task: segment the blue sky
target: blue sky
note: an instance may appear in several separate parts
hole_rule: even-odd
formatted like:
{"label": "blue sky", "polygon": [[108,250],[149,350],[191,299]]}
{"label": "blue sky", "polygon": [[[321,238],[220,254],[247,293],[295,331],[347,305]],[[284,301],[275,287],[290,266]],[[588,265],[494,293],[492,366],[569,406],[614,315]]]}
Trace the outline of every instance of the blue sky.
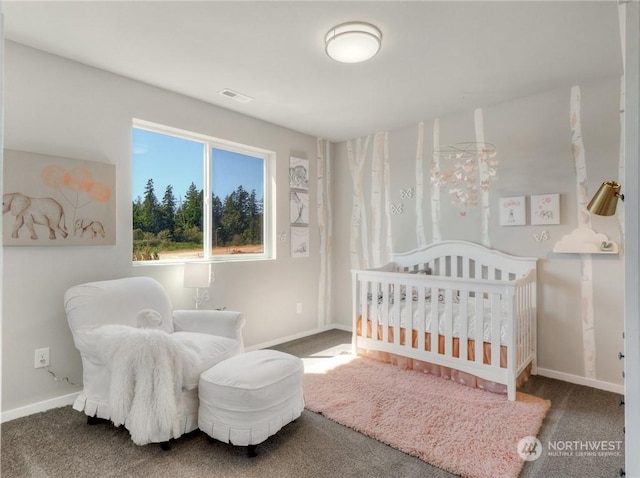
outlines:
{"label": "blue sky", "polygon": [[[199,190],[203,188],[203,143],[133,128],[132,200],[143,196],[148,179],[153,179],[155,195],[161,201],[167,186],[171,183],[176,201],[183,200],[189,185],[193,182]],[[263,197],[263,163],[261,159],[215,148],[213,156],[213,193],[223,199],[241,184],[248,192],[255,188],[258,199]]]}

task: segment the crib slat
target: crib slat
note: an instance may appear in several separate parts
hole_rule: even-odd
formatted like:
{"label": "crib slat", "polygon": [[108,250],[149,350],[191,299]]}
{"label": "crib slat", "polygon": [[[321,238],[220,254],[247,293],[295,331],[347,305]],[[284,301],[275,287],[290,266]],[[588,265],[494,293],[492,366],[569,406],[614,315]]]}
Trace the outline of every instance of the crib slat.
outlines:
{"label": "crib slat", "polygon": [[483,345],[484,335],[483,331],[484,311],[484,301],[483,296],[480,292],[475,292],[475,329],[474,334],[475,362],[482,364],[483,362]]}
{"label": "crib slat", "polygon": [[[400,283],[396,282],[393,285],[393,294],[394,292],[393,301],[394,316],[393,326],[394,332],[393,337],[393,341],[395,345],[400,345],[400,336],[402,321],[402,305],[400,297],[401,297],[401,287]],[[406,330],[410,330],[410,322],[407,316],[407,323],[405,324]],[[407,310],[405,308],[405,313]]]}
{"label": "crib slat", "polygon": [[537,344],[535,317],[536,298],[535,291],[535,283],[529,283],[527,286],[527,297],[526,302],[527,312],[525,315],[528,328],[529,345],[528,354],[535,356]]}
{"label": "crib slat", "polygon": [[526,292],[526,286],[524,287],[517,287],[515,301],[516,317],[514,321],[517,326],[516,332],[514,335],[516,339],[514,345],[516,348],[516,366],[519,367],[525,358],[529,356],[529,332],[527,322],[525,319],[526,312],[523,306],[525,302]]}
{"label": "crib slat", "polygon": [[439,289],[437,288],[431,288],[431,300],[430,304],[431,308],[431,322],[430,326],[431,342],[431,353],[438,354],[438,347],[439,325],[439,303],[438,299]]}
{"label": "crib slat", "polygon": [[491,362],[492,366],[499,367],[500,365],[500,354],[501,336],[500,332],[501,312],[501,305],[500,294],[495,293],[491,295]]}
{"label": "crib slat", "polygon": [[418,309],[417,313],[418,321],[418,348],[422,351],[426,350],[425,345],[425,319],[426,315],[425,304],[426,289],[423,285],[417,288],[417,299]]}
{"label": "crib slat", "polygon": [[468,291],[464,290],[462,291],[458,291],[459,295],[459,308],[460,322],[459,345],[459,357],[461,361],[467,361],[468,353],[468,329],[469,325],[468,302]]}
{"label": "crib slat", "polygon": [[374,294],[371,290],[371,301],[368,300],[368,297],[370,282],[360,279],[360,310],[361,336],[367,338],[367,320],[370,319],[373,325],[374,313]]}
{"label": "crib slat", "polygon": [[514,345],[516,348],[516,366],[519,366],[524,357],[528,355],[528,334],[526,321],[524,319],[525,312],[522,306],[523,301],[525,297],[525,287],[516,287],[514,298],[514,310],[515,316],[513,322],[516,329],[514,334],[515,340]]}
{"label": "crib slat", "polygon": [[[389,308],[389,283],[378,283],[376,289],[379,289],[382,295],[382,307],[380,317],[380,324],[382,327],[382,338],[383,342],[388,343]],[[377,329],[375,333],[377,337]]]}
{"label": "crib slat", "polygon": [[529,305],[529,286],[527,285],[518,288],[519,294],[518,304],[519,308],[518,318],[520,325],[518,339],[519,342],[523,342],[521,349],[522,350],[519,354],[518,365],[522,364],[524,360],[527,360],[531,353],[532,346],[531,327],[528,311]]}
{"label": "crib slat", "polygon": [[528,284],[523,288],[522,295],[522,301],[521,305],[522,311],[522,320],[524,324],[526,336],[526,349],[521,354],[521,361],[528,360],[532,353],[534,353],[534,332],[535,334],[534,324],[531,319],[532,315],[531,303],[532,297],[531,293],[532,291],[530,285]]}
{"label": "crib slat", "polygon": [[453,291],[450,289],[446,289],[444,292],[445,307],[444,314],[444,320],[445,354],[448,358],[453,356],[452,345],[453,319]]}
{"label": "crib slat", "polygon": [[405,306],[406,324],[404,327],[405,334],[404,341],[404,345],[401,347],[407,348],[411,348],[411,342],[412,332],[415,326],[413,321],[414,313],[414,306],[412,298],[412,287],[406,284],[404,292],[405,294],[404,302]]}
{"label": "crib slat", "polygon": [[[508,310],[511,310],[513,315],[513,320],[509,321],[505,324],[506,328],[506,336],[508,341],[507,346],[507,354],[508,368],[511,370],[515,370],[518,366],[520,361],[517,356],[518,343],[521,342],[522,326],[524,325],[521,321],[522,315],[518,305],[519,288],[516,288],[502,300],[506,300]],[[520,354],[522,357],[522,352]]]}
{"label": "crib slat", "polygon": [[[359,310],[361,310],[363,300],[361,292],[361,287],[358,283],[357,274],[352,270],[352,281],[351,285],[352,301],[352,331],[351,350],[353,354],[357,354],[357,345],[358,341],[357,332],[357,321]],[[361,318],[361,324],[365,320]],[[364,300],[366,303],[366,295]],[[361,313],[359,317],[363,317]]]}

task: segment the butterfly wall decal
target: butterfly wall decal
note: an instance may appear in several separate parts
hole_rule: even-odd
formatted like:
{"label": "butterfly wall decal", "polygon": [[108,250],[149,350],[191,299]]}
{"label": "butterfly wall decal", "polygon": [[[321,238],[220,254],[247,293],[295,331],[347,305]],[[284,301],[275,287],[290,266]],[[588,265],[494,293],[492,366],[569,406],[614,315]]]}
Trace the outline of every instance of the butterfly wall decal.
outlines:
{"label": "butterfly wall decal", "polygon": [[402,214],[403,212],[403,205],[402,203],[397,205],[391,204],[391,213],[394,214]]}
{"label": "butterfly wall decal", "polygon": [[534,233],[533,236],[536,242],[539,243],[548,240],[549,238],[548,232],[545,230],[544,230],[539,234]]}
{"label": "butterfly wall decal", "polygon": [[413,188],[411,187],[406,189],[400,189],[400,193],[401,199],[408,199],[413,198]]}

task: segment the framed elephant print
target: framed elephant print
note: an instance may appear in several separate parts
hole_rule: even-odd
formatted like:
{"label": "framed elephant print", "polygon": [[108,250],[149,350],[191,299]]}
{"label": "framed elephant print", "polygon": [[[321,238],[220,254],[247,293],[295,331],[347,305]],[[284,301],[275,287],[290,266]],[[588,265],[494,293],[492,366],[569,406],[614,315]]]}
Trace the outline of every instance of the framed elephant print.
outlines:
{"label": "framed elephant print", "polygon": [[531,224],[534,225],[560,224],[560,204],[559,193],[552,194],[532,195],[530,198],[530,208]]}
{"label": "framed elephant print", "polygon": [[116,232],[115,165],[106,163],[51,156],[12,150],[4,150],[3,199],[3,246],[46,245],[115,245]]}

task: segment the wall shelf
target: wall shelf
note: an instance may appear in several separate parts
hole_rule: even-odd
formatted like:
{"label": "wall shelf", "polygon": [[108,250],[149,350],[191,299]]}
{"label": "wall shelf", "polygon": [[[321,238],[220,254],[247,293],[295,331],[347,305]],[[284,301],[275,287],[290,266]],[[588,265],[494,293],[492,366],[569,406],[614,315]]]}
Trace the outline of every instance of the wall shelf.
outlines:
{"label": "wall shelf", "polygon": [[618,254],[619,250],[618,244],[614,241],[610,240],[606,234],[598,233],[592,229],[587,227],[578,227],[569,234],[564,236],[553,246],[553,253],[592,254]]}

